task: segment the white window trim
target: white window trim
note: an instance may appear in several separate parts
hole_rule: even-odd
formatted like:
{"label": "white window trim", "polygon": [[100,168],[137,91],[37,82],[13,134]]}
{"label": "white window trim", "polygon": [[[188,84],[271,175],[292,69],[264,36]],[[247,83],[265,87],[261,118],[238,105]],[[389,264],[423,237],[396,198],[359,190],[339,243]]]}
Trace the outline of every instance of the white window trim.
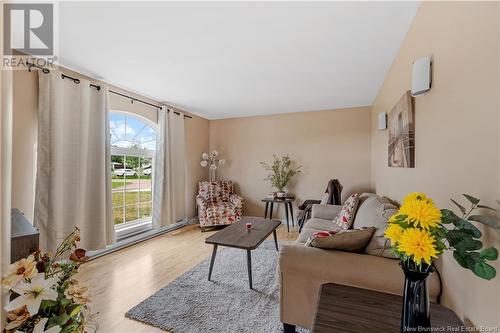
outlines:
{"label": "white window trim", "polygon": [[[115,225],[115,232],[118,240],[132,236],[152,229],[152,217],[135,220],[118,224]],[[117,155],[143,158],[141,157],[152,158],[152,163],[154,166],[155,150],[129,148],[110,146],[110,155]],[[157,126],[149,120],[133,113],[119,110],[110,110],[110,113],[114,113],[123,115],[127,117],[135,118],[145,123],[156,131],[157,131]],[[152,184],[152,188],[154,183],[154,170],[151,178]],[[151,206],[153,206],[153,197],[151,201]],[[153,188],[151,190],[153,195]]]}
{"label": "white window trim", "polygon": [[130,148],[117,147],[111,146],[111,155],[119,155],[124,156],[124,155],[132,157],[146,157],[154,159],[155,155],[155,151],[153,150],[140,149]]}

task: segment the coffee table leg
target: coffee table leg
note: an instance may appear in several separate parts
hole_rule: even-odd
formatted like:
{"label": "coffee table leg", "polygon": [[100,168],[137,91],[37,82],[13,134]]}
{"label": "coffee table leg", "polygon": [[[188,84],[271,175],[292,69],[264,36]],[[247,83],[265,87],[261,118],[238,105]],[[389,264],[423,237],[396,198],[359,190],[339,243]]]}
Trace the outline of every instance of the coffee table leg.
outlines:
{"label": "coffee table leg", "polygon": [[212,272],[215,259],[217,251],[217,244],[214,244],[211,260],[209,270],[208,280],[210,281],[211,279]]}
{"label": "coffee table leg", "polygon": [[276,230],[274,230],[273,233],[274,240],[277,252],[278,251],[279,251],[278,243],[277,238]]}
{"label": "coffee table leg", "polygon": [[247,266],[248,270],[249,282],[250,289],[253,289],[252,281],[252,277],[251,260],[251,250],[247,250]]}
{"label": "coffee table leg", "polygon": [[264,219],[266,219],[268,214],[268,208],[269,204],[267,201],[265,207],[265,212]]}
{"label": "coffee table leg", "polygon": [[273,217],[273,208],[274,204],[272,201],[270,204],[270,219],[274,218]]}
{"label": "coffee table leg", "polygon": [[287,230],[289,233],[289,218],[288,207],[286,206],[288,206],[285,202],[286,221],[287,223]]}

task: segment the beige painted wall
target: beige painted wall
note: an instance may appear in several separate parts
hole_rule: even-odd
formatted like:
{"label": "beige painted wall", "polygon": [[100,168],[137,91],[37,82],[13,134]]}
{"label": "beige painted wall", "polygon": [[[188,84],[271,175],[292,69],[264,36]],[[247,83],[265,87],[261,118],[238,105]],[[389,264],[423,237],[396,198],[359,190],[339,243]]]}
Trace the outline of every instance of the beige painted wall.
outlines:
{"label": "beige painted wall", "polygon": [[[227,163],[221,168],[220,177],[233,180],[237,185],[237,190],[246,200],[244,214],[262,216],[264,209],[261,201],[273,188],[263,180],[267,172],[259,165],[259,161],[271,161],[273,154],[281,155],[287,154],[299,164],[303,166],[303,172],[295,177],[289,191],[297,195],[299,203],[306,199],[321,199],[329,179],[338,178],[344,186],[343,198],[355,191],[370,190],[370,107],[361,107],[348,109],[295,113],[280,115],[215,120],[210,122],[210,137],[211,149],[217,149],[223,158],[227,158]],[[280,207],[282,217],[285,211]]]}
{"label": "beige painted wall", "polygon": [[187,213],[189,217],[197,216],[195,198],[198,192],[198,182],[207,179],[207,170],[200,165],[201,154],[208,151],[209,147],[209,121],[203,118],[193,116],[193,119],[187,119],[185,123],[186,139],[186,161],[189,177],[187,177],[186,190],[186,197],[194,199],[191,201],[188,200]]}
{"label": "beige painted wall", "polygon": [[[13,154],[12,195],[12,206],[21,209],[29,220],[33,222],[33,215],[36,157],[37,125],[38,91],[38,77],[36,72],[20,71],[14,71],[13,83],[14,87],[13,107],[14,111],[13,118]],[[187,175],[188,218],[196,215],[195,208],[195,194],[198,180],[204,179],[204,170],[193,156],[199,157],[202,152],[208,150],[208,141],[209,121],[191,114],[193,118],[185,120],[186,153],[187,159],[186,163]],[[136,102],[132,104],[130,100],[110,94],[111,109],[131,112],[157,123],[157,112],[155,108]],[[157,102],[129,92],[115,87],[111,89],[157,104]],[[67,74],[79,77],[83,76],[69,70],[63,70]]]}
{"label": "beige painted wall", "polygon": [[[499,3],[423,2],[372,107],[372,180],[378,193],[399,200],[407,193],[413,191],[423,191],[435,199],[439,206],[451,208],[449,197],[460,199],[461,193],[470,193],[483,199],[485,203],[495,206],[495,201],[499,199],[499,69]],[[376,131],[377,113],[388,112],[410,86],[411,66],[413,60],[430,54],[434,56],[433,83],[431,91],[415,99],[416,131],[416,169],[388,168],[387,163],[387,131]],[[457,311],[457,313],[477,325],[498,326],[500,314],[499,302],[500,278],[488,282],[479,279],[470,272],[459,267],[449,255],[443,259],[441,270],[444,281],[443,302]],[[485,234],[486,245],[500,246],[499,233],[488,230]]]}

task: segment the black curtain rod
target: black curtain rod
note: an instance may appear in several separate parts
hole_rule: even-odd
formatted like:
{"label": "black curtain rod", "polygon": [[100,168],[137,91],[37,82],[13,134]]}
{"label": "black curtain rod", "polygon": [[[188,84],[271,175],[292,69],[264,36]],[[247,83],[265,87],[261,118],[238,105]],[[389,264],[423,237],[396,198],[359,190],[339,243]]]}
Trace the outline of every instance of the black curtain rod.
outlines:
{"label": "black curtain rod", "polygon": [[39,69],[43,71],[42,72],[46,74],[50,73],[50,70],[46,68],[40,66],[33,63],[26,62],[26,64],[28,67],[28,71],[31,72],[31,68],[34,67]]}
{"label": "black curtain rod", "polygon": [[[109,92],[123,97],[126,98],[130,99],[132,103],[135,101],[154,107],[158,109],[160,109],[163,107],[148,102],[134,97],[130,96],[111,90],[109,90]],[[50,73],[50,69],[44,68],[35,64],[27,62],[28,67],[28,71],[32,72],[31,71],[31,67],[35,67],[39,69],[43,71],[42,72],[46,74]],[[61,76],[62,79],[68,79],[72,80],[75,84],[79,84],[80,83],[80,79],[72,77],[62,73]],[[97,89],[98,91],[102,88],[99,85],[91,84],[90,83],[90,87]],[[191,119],[192,117],[188,115],[184,115],[184,118],[188,118]],[[173,111],[175,115],[180,115],[180,112],[174,111]],[[167,108],[167,112],[170,112],[170,109]]]}

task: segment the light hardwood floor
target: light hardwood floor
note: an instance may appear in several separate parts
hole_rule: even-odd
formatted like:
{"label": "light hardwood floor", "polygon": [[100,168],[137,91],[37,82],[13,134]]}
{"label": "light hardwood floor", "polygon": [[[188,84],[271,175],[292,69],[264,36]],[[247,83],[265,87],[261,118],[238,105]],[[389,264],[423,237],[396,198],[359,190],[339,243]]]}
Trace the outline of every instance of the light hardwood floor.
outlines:
{"label": "light hardwood floor", "polygon": [[[211,254],[212,246],[204,243],[204,239],[216,231],[201,233],[198,226],[188,226],[146,241],[91,261],[81,266],[78,278],[82,284],[90,288],[92,301],[90,305],[92,312],[100,312],[97,317],[100,327],[99,332],[114,333],[126,333],[165,332],[159,329],[125,318],[124,314],[132,307],[150,296],[182,274],[187,271],[206,258]],[[278,229],[278,240],[296,240],[298,233],[296,226],[287,233],[286,226],[281,225]]]}

